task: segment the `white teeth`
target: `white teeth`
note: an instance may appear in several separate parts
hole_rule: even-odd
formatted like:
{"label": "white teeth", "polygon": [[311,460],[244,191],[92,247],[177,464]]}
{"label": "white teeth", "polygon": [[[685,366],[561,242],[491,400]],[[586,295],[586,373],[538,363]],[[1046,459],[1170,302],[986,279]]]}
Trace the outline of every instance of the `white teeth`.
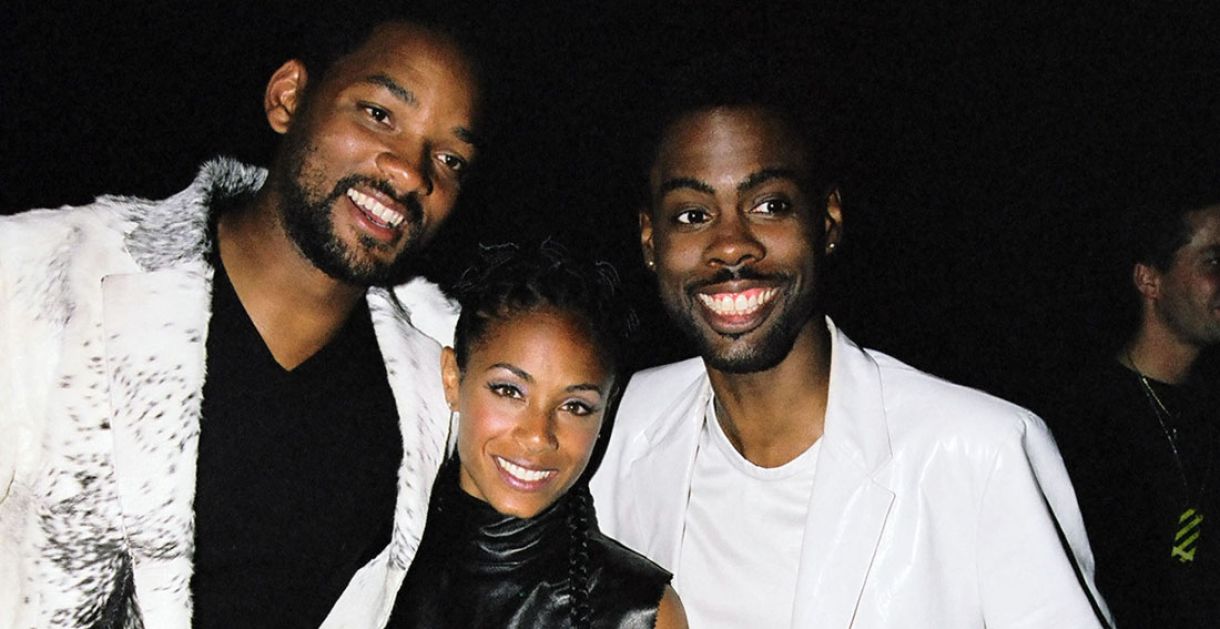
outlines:
{"label": "white teeth", "polygon": [[350,188],[347,191],[347,195],[354,203],[367,212],[371,214],[391,227],[397,227],[403,222],[404,216],[400,213],[384,205],[375,199],[354,189]]}
{"label": "white teeth", "polygon": [[721,315],[741,316],[751,314],[771,301],[779,291],[774,288],[769,288],[748,297],[744,294],[723,294],[716,296],[701,294],[696,295],[702,303],[714,312]]}
{"label": "white teeth", "polygon": [[494,457],[499,466],[515,478],[524,482],[537,482],[555,473],[553,470],[534,470],[517,465],[509,461],[499,457]]}

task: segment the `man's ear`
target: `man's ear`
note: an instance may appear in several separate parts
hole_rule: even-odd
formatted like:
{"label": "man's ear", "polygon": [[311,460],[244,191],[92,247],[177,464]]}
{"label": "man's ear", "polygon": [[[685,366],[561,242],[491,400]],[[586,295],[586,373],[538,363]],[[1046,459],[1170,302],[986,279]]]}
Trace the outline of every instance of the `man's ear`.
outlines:
{"label": "man's ear", "polygon": [[290,128],[296,112],[301,104],[308,79],[308,74],[303,63],[294,59],[286,62],[272,74],[266,87],[264,98],[264,107],[269,124],[273,130],[280,134],[284,133]]}
{"label": "man's ear", "polygon": [[833,251],[841,243],[843,232],[843,217],[840,191],[836,186],[829,194],[826,200],[824,234],[827,253]]}
{"label": "man's ear", "polygon": [[645,265],[651,270],[655,271],[655,251],[653,245],[653,237],[652,218],[649,208],[643,208],[638,212],[641,244]]}
{"label": "man's ear", "polygon": [[443,388],[446,401],[451,410],[457,410],[458,404],[461,375],[456,360],[456,355],[453,347],[443,347],[441,357],[441,371]]}
{"label": "man's ear", "polygon": [[1161,276],[1159,271],[1150,265],[1138,262],[1133,266],[1132,276],[1132,280],[1135,287],[1146,300],[1155,300],[1159,298],[1159,285]]}

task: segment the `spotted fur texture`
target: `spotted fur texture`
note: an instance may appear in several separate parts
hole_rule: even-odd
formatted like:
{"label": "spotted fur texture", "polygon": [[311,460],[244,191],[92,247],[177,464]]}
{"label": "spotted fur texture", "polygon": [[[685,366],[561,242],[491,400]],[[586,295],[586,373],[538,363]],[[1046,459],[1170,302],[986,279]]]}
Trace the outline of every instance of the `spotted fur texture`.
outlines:
{"label": "spotted fur texture", "polygon": [[[205,258],[210,250],[208,209],[213,201],[257,189],[265,171],[222,159],[207,163],[189,189],[162,201],[107,196],[88,206],[29,212],[0,220],[0,628],[85,627],[190,627],[195,471],[212,275]],[[400,417],[404,446],[393,539],[383,553],[356,575],[324,626],[375,627],[383,623],[402,577],[418,545],[431,486],[450,430],[439,377],[439,343],[411,324],[417,318],[446,341],[455,317],[454,308],[434,286],[418,279],[394,290],[372,289],[367,297]]]}

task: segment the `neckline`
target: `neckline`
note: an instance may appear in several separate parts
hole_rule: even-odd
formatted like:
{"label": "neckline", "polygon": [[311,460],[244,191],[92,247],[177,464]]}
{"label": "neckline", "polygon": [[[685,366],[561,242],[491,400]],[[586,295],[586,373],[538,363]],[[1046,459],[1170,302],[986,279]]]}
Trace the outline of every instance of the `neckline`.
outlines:
{"label": "neckline", "polygon": [[715,407],[715,395],[709,399],[702,429],[708,439],[734,468],[751,478],[764,481],[777,481],[790,478],[800,473],[815,463],[824,435],[815,440],[811,445],[791,460],[776,467],[762,467],[750,461],[733,446],[718,419]]}
{"label": "neckline", "polygon": [[570,540],[568,529],[568,505],[573,491],[588,491],[582,486],[575,486],[553,504],[532,518],[520,518],[499,513],[489,504],[463,491],[458,482],[459,464],[455,455],[443,466],[436,488],[436,500],[429,516],[429,525],[448,538],[462,566],[474,572],[496,572],[519,569],[566,555]]}

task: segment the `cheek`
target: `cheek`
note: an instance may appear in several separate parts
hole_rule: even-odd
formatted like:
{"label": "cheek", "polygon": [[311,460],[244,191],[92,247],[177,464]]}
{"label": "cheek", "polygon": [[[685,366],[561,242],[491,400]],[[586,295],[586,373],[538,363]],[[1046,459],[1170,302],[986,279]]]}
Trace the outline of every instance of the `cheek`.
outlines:
{"label": "cheek", "polygon": [[365,158],[375,155],[375,151],[370,151],[372,145],[366,137],[366,132],[357,126],[336,120],[316,128],[314,136],[312,140],[317,149],[315,159],[323,159],[337,166],[343,166],[342,170],[346,171],[355,170]]}
{"label": "cheek", "polygon": [[566,455],[570,460],[582,462],[582,467],[588,460],[596,443],[600,428],[600,421],[594,421],[586,424],[568,427],[559,436],[559,440]]}
{"label": "cheek", "polygon": [[667,261],[667,266],[680,268],[697,263],[703,248],[695,235],[690,234],[658,233],[655,237],[654,244],[656,259]]}
{"label": "cheek", "polygon": [[485,443],[510,432],[514,422],[511,413],[500,404],[481,399],[476,395],[474,400],[467,402],[472,396],[464,394],[463,403],[459,403],[460,418],[459,425],[458,448],[461,453],[474,453],[480,450]]}
{"label": "cheek", "polygon": [[453,211],[458,197],[459,188],[450,182],[436,180],[433,192],[423,203],[428,219],[428,236],[434,235],[439,230],[440,224],[446,220]]}
{"label": "cheek", "polygon": [[1217,272],[1206,275],[1203,284],[1205,291],[1214,295],[1216,294],[1220,294],[1220,272]]}

